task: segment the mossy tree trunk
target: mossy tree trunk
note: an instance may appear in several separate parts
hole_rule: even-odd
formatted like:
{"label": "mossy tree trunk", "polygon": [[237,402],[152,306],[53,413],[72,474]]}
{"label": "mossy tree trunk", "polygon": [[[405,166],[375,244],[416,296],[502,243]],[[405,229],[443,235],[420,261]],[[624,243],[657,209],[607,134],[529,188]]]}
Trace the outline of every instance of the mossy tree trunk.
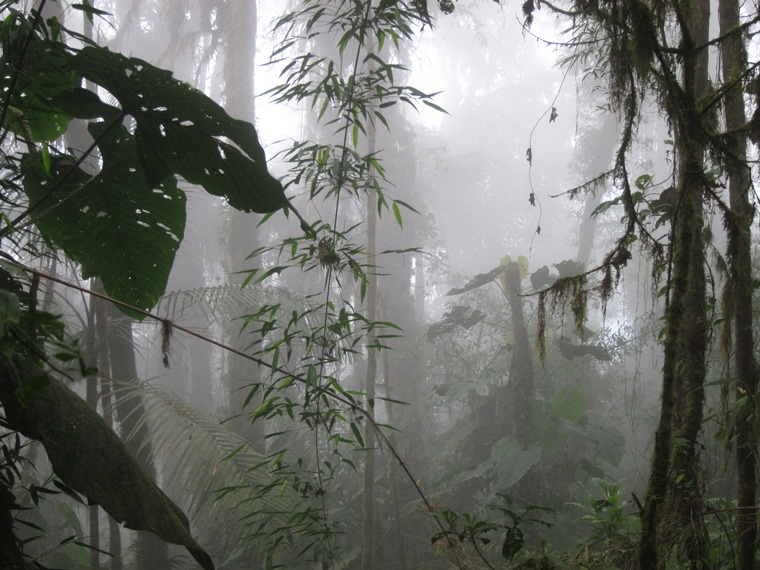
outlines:
{"label": "mossy tree trunk", "polygon": [[535,395],[532,353],[523,311],[521,280],[519,264],[515,262],[509,262],[501,275],[502,285],[510,306],[514,343],[510,368],[510,376],[508,390],[508,409],[506,415],[510,424],[510,432],[524,449],[532,444],[534,439],[531,401]]}
{"label": "mossy tree trunk", "polygon": [[702,427],[708,326],[706,313],[703,224],[703,193],[705,189],[704,161],[705,145],[699,99],[707,88],[707,52],[698,48],[707,42],[710,11],[709,0],[693,0],[678,8],[681,29],[682,89],[671,94],[670,111],[674,125],[678,160],[677,203],[672,251],[672,272],[669,301],[666,314],[661,415],[655,436],[655,446],[644,512],[640,559],[641,569],[662,569],[673,555],[685,556],[693,569],[701,567],[706,547],[706,533],[703,519],[698,438]]}
{"label": "mossy tree trunk", "polygon": [[[756,495],[757,491],[756,475],[757,447],[753,402],[757,392],[756,365],[753,354],[751,226],[754,214],[749,198],[751,183],[750,171],[746,160],[747,136],[738,130],[746,123],[743,92],[740,81],[725,94],[724,109],[729,153],[728,172],[730,212],[726,216],[728,248],[729,276],[723,312],[732,320],[735,337],[734,354],[736,386],[736,424],[737,514],[736,521],[737,543],[737,570],[755,570],[755,559],[757,531]],[[747,71],[747,57],[742,35],[736,31],[740,24],[739,0],[720,0],[719,7],[720,36],[726,36],[721,48],[724,85],[729,85]]]}

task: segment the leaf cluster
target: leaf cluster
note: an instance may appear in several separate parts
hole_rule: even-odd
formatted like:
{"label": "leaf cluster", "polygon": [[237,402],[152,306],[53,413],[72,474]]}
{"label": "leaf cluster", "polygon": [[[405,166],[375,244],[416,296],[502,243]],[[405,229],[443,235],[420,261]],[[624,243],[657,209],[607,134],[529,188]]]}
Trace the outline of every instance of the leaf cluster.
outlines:
{"label": "leaf cluster", "polygon": [[[184,233],[186,197],[178,185],[178,176],[226,199],[236,209],[271,213],[288,205],[281,184],[268,174],[264,152],[251,125],[228,116],[221,107],[204,95],[143,60],[129,58],[94,45],[75,50],[60,41],[46,28],[19,12],[12,12],[0,23],[3,57],[0,61],[0,81],[5,95],[0,123],[28,149],[4,161],[27,200],[0,231],[0,238],[14,234],[29,217],[46,240],[80,263],[84,277],[100,276],[108,294],[141,309],[152,307],[163,292],[175,254]],[[70,143],[86,133],[91,142],[87,148],[64,148],[62,136]],[[110,100],[101,99],[101,93],[109,93]]]}

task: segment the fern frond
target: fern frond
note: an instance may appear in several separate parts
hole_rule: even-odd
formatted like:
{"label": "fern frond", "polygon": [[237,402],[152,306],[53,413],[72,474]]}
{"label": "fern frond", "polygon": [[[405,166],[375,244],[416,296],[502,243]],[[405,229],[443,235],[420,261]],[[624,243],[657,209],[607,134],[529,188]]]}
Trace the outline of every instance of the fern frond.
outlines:
{"label": "fern frond", "polygon": [[155,456],[161,465],[162,486],[170,497],[175,497],[190,518],[199,542],[207,546],[216,559],[233,559],[268,549],[277,542],[279,556],[286,549],[294,549],[293,555],[302,549],[303,545],[289,521],[293,513],[304,508],[305,499],[284,483],[283,475],[274,473],[276,467],[268,457],[252,449],[246,440],[213,417],[201,412],[172,393],[145,382],[115,384],[114,396],[121,399],[142,398],[146,413],[137,423],[135,430],[147,423],[150,428]]}

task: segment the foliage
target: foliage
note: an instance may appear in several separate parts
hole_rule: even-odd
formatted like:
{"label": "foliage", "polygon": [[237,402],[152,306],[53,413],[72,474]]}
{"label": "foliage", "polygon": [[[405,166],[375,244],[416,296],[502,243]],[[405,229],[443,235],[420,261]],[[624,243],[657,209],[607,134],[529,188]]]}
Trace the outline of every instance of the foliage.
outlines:
{"label": "foliage", "polygon": [[[49,377],[45,372],[28,361],[19,358],[3,363],[0,369],[0,402],[3,406],[7,427],[42,443],[50,460],[54,471],[69,488],[75,489],[94,503],[100,505],[118,521],[135,530],[150,530],[167,542],[184,545],[202,567],[207,570],[215,568],[210,558],[190,535],[189,520],[143,472],[124,444],[100,415],[57,379]],[[36,386],[28,388],[27,381],[34,381]]]}
{"label": "foliage", "polygon": [[[488,505],[487,512],[495,514],[482,520],[476,515],[445,510],[441,512],[447,524],[447,529],[434,535],[431,540],[434,544],[446,538],[455,540],[457,544],[471,545],[485,561],[481,548],[490,545],[496,538],[500,543],[500,556],[507,561],[514,561],[523,550],[526,539],[523,527],[526,523],[550,528],[553,524],[542,519],[540,515],[552,513],[551,509],[530,505],[519,511],[512,508],[512,498],[498,493],[499,501]],[[491,564],[487,563],[490,568],[494,568]],[[494,521],[495,516],[498,520]]]}
{"label": "foliage", "polygon": [[[737,2],[719,2],[720,33],[711,38],[709,22],[713,2],[570,2],[561,9],[548,2],[529,0],[522,4],[527,27],[542,4],[558,15],[571,18],[569,46],[574,50],[565,62],[584,66],[588,75],[605,80],[611,108],[624,119],[612,169],[568,192],[595,191],[602,180],[609,180],[619,196],[601,207],[601,211],[618,202],[624,207],[623,231],[601,264],[573,280],[558,280],[540,300],[539,339],[542,343],[546,301],[570,300],[578,327],[585,319],[586,293],[597,292],[604,309],[636,242],[653,261],[655,280],[666,274],[663,347],[662,395],[648,489],[643,509],[639,561],[641,567],[664,568],[673,564],[703,565],[711,543],[703,516],[704,493],[701,439],[704,421],[705,384],[712,333],[710,314],[716,296],[709,289],[715,285],[706,254],[712,246],[711,214],[715,209],[724,215],[729,255],[727,289],[732,295],[741,293],[745,310],[751,305],[749,243],[747,230],[754,215],[749,200],[751,184],[747,159],[747,138],[753,136],[756,126],[744,116],[747,101],[740,86],[756,75],[756,64],[748,64],[743,44],[747,34],[754,34],[760,18],[756,11],[743,12]],[[628,171],[637,131],[650,101],[656,105],[671,131],[673,186],[653,197],[651,175],[641,175],[633,184]],[[743,506],[754,509],[756,493],[755,429],[744,420],[737,420],[736,431],[742,435],[737,461],[739,471],[737,487]],[[724,303],[727,319],[733,321],[737,335],[736,368],[743,377],[736,390],[755,391],[750,319],[739,322],[731,299]],[[742,568],[755,567],[757,518],[740,516],[739,550]],[[719,49],[726,72],[721,80],[709,75],[710,49]],[[597,272],[603,274],[598,286],[587,287],[588,277]],[[653,234],[667,223],[671,226],[665,236]],[[718,118],[717,108],[725,112],[723,124]],[[729,187],[728,198],[720,195],[725,185]]]}
{"label": "foliage", "polygon": [[[306,524],[313,499],[298,492],[296,487],[288,484],[289,474],[281,472],[278,457],[264,454],[252,448],[250,443],[226,425],[194,408],[171,393],[145,382],[140,384],[118,383],[114,396],[121,401],[142,398],[146,413],[134,427],[149,424],[153,432],[153,445],[166,464],[165,478],[173,482],[173,487],[182,491],[177,501],[185,507],[199,533],[199,540],[209,545],[209,551],[220,565],[229,565],[250,555],[252,550],[259,555],[275,548],[281,557],[295,558],[306,542],[298,535]],[[286,538],[279,529],[289,529]]]}
{"label": "foliage", "polygon": [[590,568],[605,567],[609,565],[619,568],[634,568],[635,564],[631,557],[635,547],[640,525],[638,513],[628,511],[632,501],[622,500],[620,483],[594,477],[592,481],[598,490],[587,495],[586,503],[573,503],[584,513],[579,519],[592,525],[590,535],[582,541],[577,550],[576,560]]}
{"label": "foliage", "polygon": [[[85,496],[131,528],[151,530],[166,541],[184,545],[203,568],[214,568],[211,559],[190,535],[188,519],[141,470],[107,423],[61,382],[67,363],[79,364],[79,373],[90,374],[78,347],[70,342],[63,320],[37,309],[39,273],[29,282],[20,275],[29,270],[13,258],[38,255],[35,243],[39,240],[78,263],[84,277],[101,277],[108,294],[119,301],[126,312],[141,319],[163,292],[185,225],[185,193],[178,188],[177,177],[204,187],[209,193],[226,198],[232,207],[247,211],[272,212],[288,205],[281,184],[267,173],[264,152],[251,125],[230,117],[211,99],[144,61],[115,54],[66,28],[55,18],[43,22],[39,11],[21,12],[9,1],[2,3],[0,78],[4,96],[0,118],[3,130],[2,183],[5,225],[0,235],[12,249],[3,252],[13,273],[3,270],[0,395],[4,413],[3,427],[41,441],[65,491]],[[3,480],[2,514],[8,547],[3,553],[5,564],[20,565],[21,547],[13,531],[11,489],[18,482],[10,475]],[[89,148],[70,149],[65,145],[74,132],[90,134]],[[63,42],[66,35],[84,41],[86,47],[76,48]],[[77,6],[91,16],[103,13],[86,4]]]}
{"label": "foliage", "polygon": [[[45,239],[60,247],[70,258],[80,263],[84,277],[100,276],[108,294],[140,309],[152,308],[164,289],[185,225],[185,195],[177,186],[177,175],[227,199],[232,206],[245,211],[271,212],[288,205],[280,183],[267,173],[264,152],[251,125],[228,116],[221,107],[201,93],[172,78],[171,74],[136,58],[128,58],[95,45],[74,50],[60,41],[60,29],[45,29],[37,19],[30,21],[23,13],[14,12],[3,21],[0,38],[4,38],[1,80],[7,95],[2,123],[28,143],[28,152],[6,160],[6,167],[19,171],[29,202],[0,234],[7,235],[26,218],[30,216]],[[93,141],[89,148],[65,153],[53,144],[76,119],[84,121]],[[98,87],[111,94],[118,106],[100,99]],[[103,165],[96,171],[93,154],[98,150]]]}

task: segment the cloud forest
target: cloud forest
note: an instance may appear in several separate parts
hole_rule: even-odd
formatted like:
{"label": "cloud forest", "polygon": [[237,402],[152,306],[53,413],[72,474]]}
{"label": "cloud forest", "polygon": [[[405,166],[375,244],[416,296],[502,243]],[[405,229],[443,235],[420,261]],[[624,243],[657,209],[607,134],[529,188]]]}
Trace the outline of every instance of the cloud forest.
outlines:
{"label": "cloud forest", "polygon": [[11,570],[446,570],[755,570],[758,566],[758,365],[760,238],[756,217],[760,116],[760,5],[748,0],[229,0],[0,0],[0,568]]}

